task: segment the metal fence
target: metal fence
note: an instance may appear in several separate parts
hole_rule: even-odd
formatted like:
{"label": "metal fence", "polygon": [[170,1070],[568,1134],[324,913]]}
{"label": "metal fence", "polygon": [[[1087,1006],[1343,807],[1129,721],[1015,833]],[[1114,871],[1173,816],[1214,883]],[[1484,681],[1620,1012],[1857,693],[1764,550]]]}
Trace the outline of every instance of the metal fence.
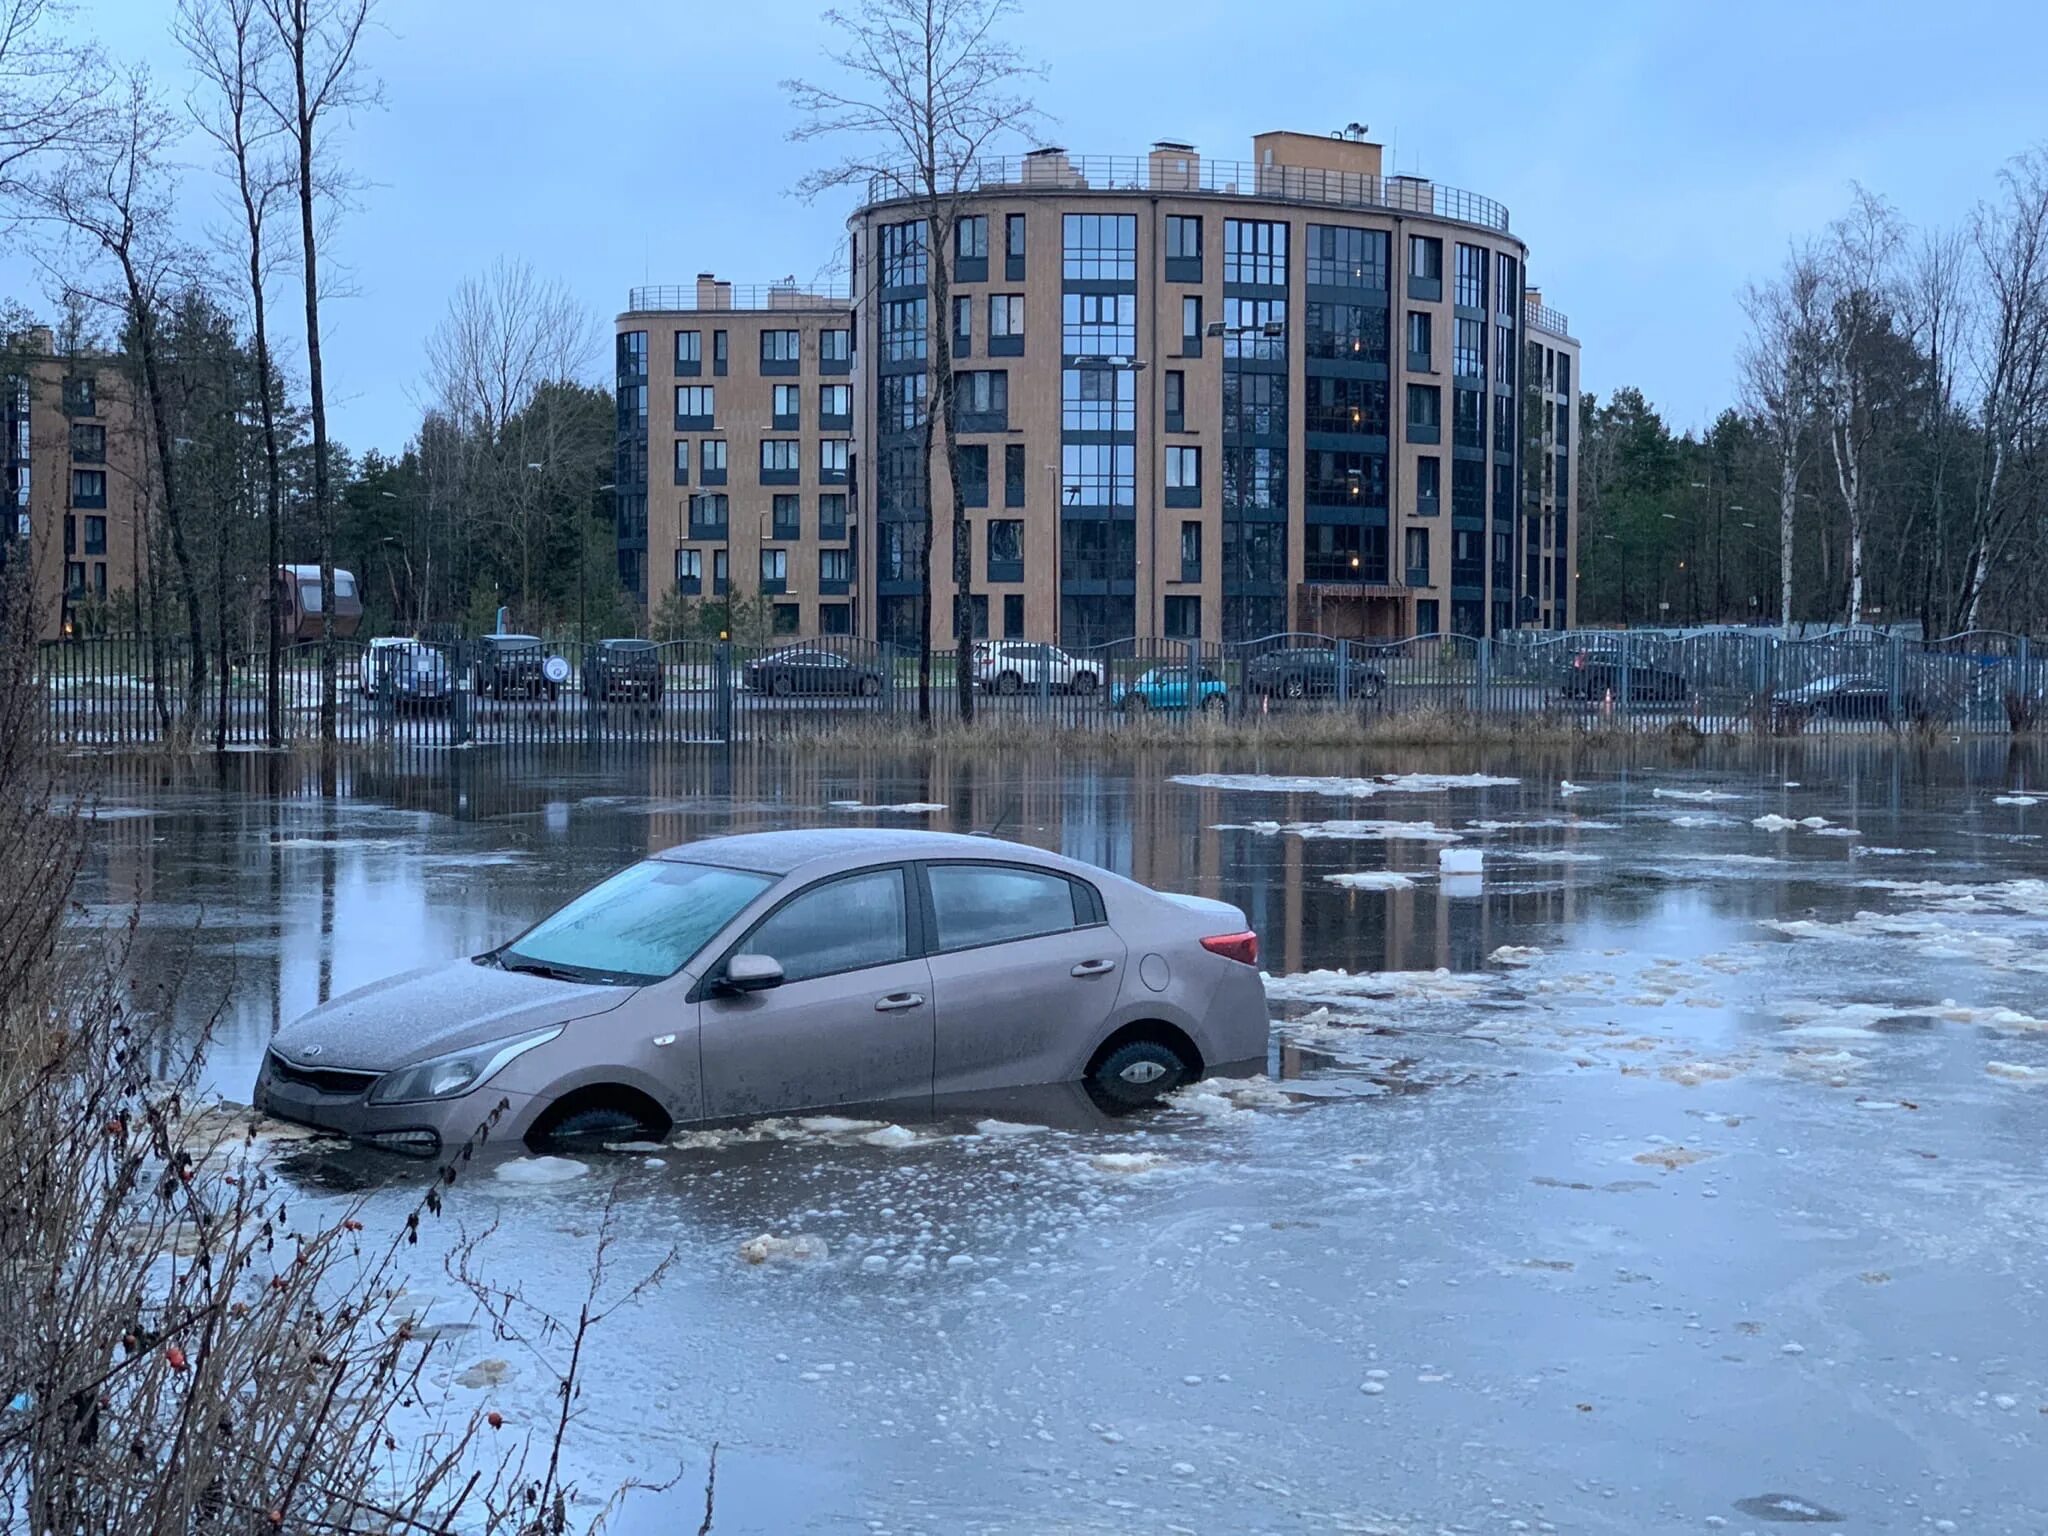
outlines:
{"label": "metal fence", "polygon": [[[1070,729],[1118,729],[1132,721],[1273,720],[1335,711],[1373,718],[1421,712],[1651,730],[1685,720],[1704,732],[1774,734],[1926,728],[2005,732],[2048,722],[2048,660],[2028,637],[1984,631],[1926,642],[1854,632],[1790,641],[1765,631],[1599,632],[1516,634],[1492,640],[1446,635],[1383,643],[1286,634],[1240,644],[1130,640],[1073,652],[1016,640],[977,645],[968,656],[980,717]],[[561,640],[510,657],[487,637],[444,644],[338,642],[337,735],[345,741],[454,746],[605,740],[716,743],[804,736],[853,718],[915,717],[919,688],[915,652],[848,638],[775,645],[679,641],[631,649]],[[72,747],[125,747],[169,741],[256,747],[269,739],[264,657],[233,666],[225,687],[212,667],[191,707],[189,658],[173,642],[100,639],[48,643],[40,675],[51,739]],[[320,646],[308,643],[284,655],[281,734],[286,743],[318,739],[321,696]],[[955,716],[957,654],[939,651],[932,658],[933,713]]]}

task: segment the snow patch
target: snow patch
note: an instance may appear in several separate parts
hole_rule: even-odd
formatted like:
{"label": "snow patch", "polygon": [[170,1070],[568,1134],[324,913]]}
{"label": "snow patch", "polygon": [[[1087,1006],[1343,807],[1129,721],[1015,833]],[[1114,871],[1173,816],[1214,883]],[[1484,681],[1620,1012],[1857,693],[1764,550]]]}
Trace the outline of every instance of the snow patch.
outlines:
{"label": "snow patch", "polygon": [[1412,888],[1416,882],[1408,875],[1385,870],[1344,873],[1323,876],[1325,882],[1345,888],[1367,890],[1395,890]]}
{"label": "snow patch", "polygon": [[[1292,835],[1308,840],[1419,841],[1434,843],[1451,843],[1463,840],[1460,834],[1427,821],[1361,820],[1328,820],[1296,823],[1252,822],[1240,829],[1266,835]],[[1233,830],[1227,826],[1219,826],[1211,830]]]}
{"label": "snow patch", "polygon": [[1541,948],[1529,946],[1502,945],[1487,956],[1490,963],[1506,966],[1528,966],[1543,958],[1545,952]]}
{"label": "snow patch", "polygon": [[830,801],[830,808],[843,811],[911,815],[928,815],[944,811],[948,808],[944,803],[916,802],[871,805],[856,801]]}
{"label": "snow patch", "polygon": [[503,1183],[519,1186],[539,1187],[569,1182],[586,1176],[590,1171],[589,1166],[578,1160],[556,1156],[538,1156],[513,1159],[499,1166],[494,1177]]}
{"label": "snow patch", "polygon": [[1481,774],[1458,775],[1414,773],[1400,775],[1388,774],[1367,778],[1249,774],[1188,774],[1171,776],[1170,782],[1189,787],[1236,792],[1313,794],[1333,798],[1364,798],[1386,793],[1429,793],[1463,789],[1516,786],[1519,779]]}
{"label": "snow patch", "polygon": [[2048,1069],[1999,1061],[1986,1062],[1985,1070],[1987,1074],[2016,1082],[2029,1083],[2048,1081]]}
{"label": "snow patch", "polygon": [[1659,787],[1652,791],[1653,798],[1702,803],[1738,800],[1744,797],[1735,793],[1711,789],[1699,790],[1678,790]]}

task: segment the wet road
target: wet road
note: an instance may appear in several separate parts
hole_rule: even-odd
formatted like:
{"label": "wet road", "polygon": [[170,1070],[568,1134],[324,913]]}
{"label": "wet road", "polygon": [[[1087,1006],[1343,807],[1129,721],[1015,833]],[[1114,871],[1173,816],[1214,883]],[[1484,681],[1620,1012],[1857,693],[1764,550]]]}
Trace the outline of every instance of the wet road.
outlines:
{"label": "wet road", "polygon": [[[721,1442],[719,1532],[1655,1531],[1827,1524],[1854,1532],[2036,1532],[2048,1527],[2048,1172],[2040,1149],[2048,1090],[2048,796],[2028,793],[2048,763],[1981,744],[1916,754],[1817,744],[1634,764],[1522,753],[1390,754],[1368,760],[856,763],[740,756],[511,770],[484,758],[355,775],[330,802],[296,778],[108,780],[85,897],[110,914],[140,894],[149,955],[197,941],[182,1007],[220,1013],[211,1076],[241,1097],[276,1021],[395,968],[483,948],[637,853],[726,829],[876,819],[1005,833],[1246,908],[1263,936],[1276,1017],[1272,1081],[1111,1123],[1068,1090],[955,1107],[932,1124],[785,1123],[572,1167],[519,1159],[467,1184],[422,1247],[416,1286],[448,1328],[435,1374],[453,1402],[535,1424],[549,1404],[540,1365],[475,1330],[438,1261],[460,1222],[536,1298],[573,1311],[607,1191],[619,1184],[620,1276],[680,1253],[659,1290],[602,1326],[572,1451],[590,1489],[683,1471],[678,1492],[628,1501],[623,1530],[695,1529],[704,1449]],[[364,1155],[299,1153],[286,1166],[318,1196],[395,1212],[412,1176]],[[1437,876],[1444,846],[1482,852],[1477,886]],[[764,1233],[801,1242],[748,1264],[740,1245]]]}

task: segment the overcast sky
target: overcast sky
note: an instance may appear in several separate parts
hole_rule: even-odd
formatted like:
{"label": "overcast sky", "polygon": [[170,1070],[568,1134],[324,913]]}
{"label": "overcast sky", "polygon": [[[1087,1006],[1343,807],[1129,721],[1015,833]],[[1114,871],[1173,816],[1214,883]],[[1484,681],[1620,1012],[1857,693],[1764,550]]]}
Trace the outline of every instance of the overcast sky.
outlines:
{"label": "overcast sky", "polygon": [[[1585,386],[1639,385],[1679,428],[1703,425],[1730,396],[1743,282],[1774,267],[1792,238],[1820,228],[1844,206],[1853,180],[1882,191],[1916,224],[1957,221],[1991,189],[2002,160],[2048,133],[2040,60],[2048,46],[2048,5],[2031,0],[1633,0],[1465,0],[1454,6],[1369,0],[1024,0],[1016,38],[1047,67],[1039,101],[1056,122],[1050,137],[1076,154],[1138,154],[1157,137],[1190,141],[1212,158],[1248,159],[1251,134],[1280,127],[1321,133],[1358,119],[1391,149],[1390,166],[1504,201],[1532,252],[1530,275],[1583,341]],[[333,246],[348,291],[324,311],[335,434],[351,448],[400,449],[416,422],[423,343],[459,279],[509,255],[567,281],[607,331],[631,284],[687,281],[701,269],[747,283],[817,272],[843,241],[844,202],[805,206],[786,191],[826,150],[788,143],[782,77],[822,69],[818,0],[599,0],[385,0],[367,58],[388,99],[346,130],[344,153],[368,184]],[[167,34],[174,0],[77,0],[80,23],[183,93],[187,73]],[[0,291],[47,309],[44,277],[16,251],[0,250]],[[220,217],[197,143],[189,196],[195,227]]]}

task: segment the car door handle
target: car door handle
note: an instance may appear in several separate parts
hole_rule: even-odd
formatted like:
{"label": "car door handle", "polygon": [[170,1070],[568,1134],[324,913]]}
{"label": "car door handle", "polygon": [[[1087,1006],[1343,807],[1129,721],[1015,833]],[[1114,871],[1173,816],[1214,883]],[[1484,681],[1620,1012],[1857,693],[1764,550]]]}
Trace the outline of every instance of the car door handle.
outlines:
{"label": "car door handle", "polygon": [[1076,964],[1072,969],[1070,974],[1077,978],[1106,974],[1116,969],[1116,962],[1108,959],[1095,959]]}
{"label": "car door handle", "polygon": [[922,994],[914,993],[902,993],[884,997],[875,1002],[875,1010],[881,1012],[895,1012],[911,1010],[922,1006],[926,1000]]}

